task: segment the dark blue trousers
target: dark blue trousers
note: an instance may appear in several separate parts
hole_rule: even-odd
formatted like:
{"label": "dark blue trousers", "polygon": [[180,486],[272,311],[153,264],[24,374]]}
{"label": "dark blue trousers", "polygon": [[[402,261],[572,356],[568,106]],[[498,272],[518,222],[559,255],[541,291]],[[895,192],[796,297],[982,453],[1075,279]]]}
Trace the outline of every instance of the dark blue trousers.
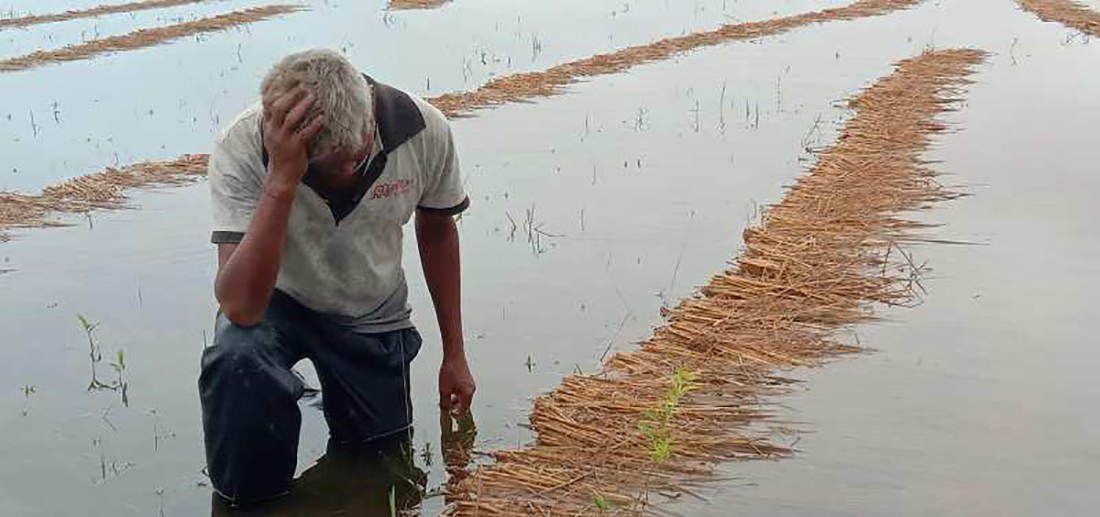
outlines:
{"label": "dark blue trousers", "polygon": [[211,517],[282,517],[359,516],[370,517],[391,515],[390,496],[394,497],[394,507],[401,516],[403,511],[418,508],[427,489],[428,475],[415,464],[410,432],[402,432],[361,445],[347,445],[330,442],[325,455],[295,480],[293,490],[288,496],[245,506],[234,506],[218,495],[212,496]]}
{"label": "dark blue trousers", "polygon": [[219,312],[213,345],[203,351],[199,383],[208,471],[214,490],[232,502],[249,502],[285,494],[295,473],[301,417],[297,402],[306,389],[302,379],[290,369],[302,359],[311,359],[320,380],[324,414],[333,441],[340,443],[361,443],[391,435],[411,427],[412,413],[409,391],[409,365],[421,347],[421,335],[413,328],[377,334],[361,334],[335,324],[329,319],[302,306],[285,293],[276,290],[261,323],[247,329],[236,325]]}

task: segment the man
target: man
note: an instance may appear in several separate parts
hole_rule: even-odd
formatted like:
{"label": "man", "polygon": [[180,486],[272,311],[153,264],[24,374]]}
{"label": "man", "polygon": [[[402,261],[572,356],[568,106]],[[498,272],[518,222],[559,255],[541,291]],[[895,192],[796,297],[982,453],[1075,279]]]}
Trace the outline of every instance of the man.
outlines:
{"label": "man", "polygon": [[460,304],[459,239],[453,216],[468,207],[449,126],[441,113],[423,100],[360,74],[339,52],[317,49],[286,56],[270,70],[261,85],[262,103],[247,109],[224,131],[211,156],[209,166],[213,219],[212,241],[217,245],[219,266],[214,291],[220,306],[213,345],[204,351],[199,385],[209,474],[215,491],[232,502],[248,502],[285,494],[295,471],[301,417],[296,403],[305,385],[290,368],[304,357],[312,361],[320,379],[324,412],[333,442],[360,444],[409,429],[412,417],[408,366],[420,348],[421,338],[411,322],[401,258],[403,226],[416,212],[416,233],[422,264],[441,332],[444,356],[439,375],[440,405],[456,414],[468,410],[475,388],[464,354]]}

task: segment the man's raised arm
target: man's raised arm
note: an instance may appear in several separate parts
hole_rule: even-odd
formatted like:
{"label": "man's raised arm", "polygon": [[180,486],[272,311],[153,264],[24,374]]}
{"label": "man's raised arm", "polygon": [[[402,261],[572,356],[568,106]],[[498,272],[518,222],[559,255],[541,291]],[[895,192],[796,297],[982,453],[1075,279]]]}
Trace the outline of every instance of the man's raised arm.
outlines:
{"label": "man's raised arm", "polygon": [[285,92],[275,92],[264,97],[263,102],[264,145],[269,155],[269,171],[265,178],[257,206],[243,238],[239,243],[219,243],[218,248],[219,268],[215,283],[215,296],[228,319],[239,326],[252,326],[261,321],[275,287],[286,240],[287,226],[296,191],[308,168],[308,141],[322,129],[323,121],[320,115],[303,125],[307,113],[314,100],[313,95],[299,86]]}

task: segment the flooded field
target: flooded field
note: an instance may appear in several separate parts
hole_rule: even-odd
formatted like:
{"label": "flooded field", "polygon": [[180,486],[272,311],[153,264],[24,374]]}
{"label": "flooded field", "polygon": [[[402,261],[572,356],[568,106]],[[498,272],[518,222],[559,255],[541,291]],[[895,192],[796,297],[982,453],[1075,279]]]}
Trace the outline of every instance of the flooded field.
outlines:
{"label": "flooded field", "polygon": [[[567,87],[563,95],[491,109],[453,122],[473,207],[462,219],[467,353],[479,385],[472,421],[442,422],[435,402],[440,343],[411,238],[405,244],[414,316],[426,339],[412,372],[416,427],[411,451],[397,447],[377,462],[327,450],[323,414],[306,400],[299,467],[307,480],[296,499],[266,515],[387,515],[391,487],[400,506],[437,516],[448,477],[492,451],[520,448],[533,437],[525,427],[533,398],[554,388],[570,372],[594,373],[605,355],[632,349],[662,323],[660,308],[673,306],[726,267],[759,206],[778,202],[849,116],[839,103],[892,71],[891,64],[931,48],[973,47],[991,52],[948,121],[958,130],[939,135],[929,156],[946,186],[973,194],[912,216],[942,226],[926,234],[971,245],[924,244],[909,249],[925,266],[923,304],[911,309],[875,309],[883,322],[858,326],[841,339],[876,350],[788,374],[805,381],[782,404],[780,418],[798,430],[792,459],[719,464],[724,480],[662,507],[686,515],[975,515],[1089,515],[1100,499],[1091,485],[1100,475],[1100,454],[1093,443],[1100,389],[1093,380],[1100,362],[1089,325],[1100,313],[1088,298],[1100,287],[1094,194],[1100,185],[1091,151],[1100,135],[1100,47],[1083,34],[1019,10],[1012,0],[950,0],[862,20],[817,24],[777,36],[720,45]],[[205,477],[197,392],[198,357],[212,335],[214,250],[209,243],[209,191],[203,183],[133,192],[133,209],[66,218],[67,228],[16,231],[0,248],[0,336],[7,357],[0,364],[0,515],[220,515]],[[0,75],[6,99],[0,106],[0,189],[27,193],[110,166],[208,151],[217,130],[255,97],[262,72],[281,54],[310,44],[338,47],[372,75],[427,97],[471,90],[499,75],[531,71],[672,36],[844,5],[846,1],[449,2],[440,9],[391,11],[379,2],[303,2],[310,10],[158,46]],[[231,0],[0,30],[2,60],[272,3]],[[0,2],[4,18],[96,7],[101,2]]]}

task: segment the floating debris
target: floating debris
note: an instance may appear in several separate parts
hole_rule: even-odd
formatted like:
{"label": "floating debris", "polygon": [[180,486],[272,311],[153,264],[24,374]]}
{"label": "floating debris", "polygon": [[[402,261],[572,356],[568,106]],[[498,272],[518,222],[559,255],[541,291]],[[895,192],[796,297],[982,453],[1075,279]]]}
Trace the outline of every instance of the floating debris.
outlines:
{"label": "floating debris", "polygon": [[870,304],[906,305],[919,299],[919,270],[904,253],[889,253],[927,225],[898,218],[898,214],[960,196],[942,188],[921,156],[933,135],[947,128],[936,116],[955,107],[972,67],[984,59],[982,50],[957,49],[930,52],[897,63],[897,70],[849,101],[854,112],[835,145],[823,151],[817,164],[791,187],[782,201],[766,211],[760,224],[744,231],[745,252],[695,296],[666,312],[667,322],[636,351],[614,354],[597,375],[569,374],[555,390],[536,399],[529,421],[537,439],[524,449],[493,452],[494,464],[480,467],[448,493],[449,516],[564,516],[644,513],[650,494],[678,495],[713,477],[711,466],[719,460],[779,458],[792,451],[772,441],[780,430],[763,427],[774,413],[766,400],[784,392],[791,380],[781,377],[782,370],[819,364],[826,359],[861,350],[836,340],[836,330],[874,319]]}
{"label": "floating debris", "polygon": [[264,20],[279,15],[303,10],[303,7],[288,5],[273,5],[242,10],[202,19],[156,28],[139,30],[123,35],[113,36],[64,47],[60,49],[39,51],[23,56],[0,60],[0,72],[8,72],[19,71],[55,63],[91,59],[101,54],[150,47],[188,36],[221,31],[231,28]]}

